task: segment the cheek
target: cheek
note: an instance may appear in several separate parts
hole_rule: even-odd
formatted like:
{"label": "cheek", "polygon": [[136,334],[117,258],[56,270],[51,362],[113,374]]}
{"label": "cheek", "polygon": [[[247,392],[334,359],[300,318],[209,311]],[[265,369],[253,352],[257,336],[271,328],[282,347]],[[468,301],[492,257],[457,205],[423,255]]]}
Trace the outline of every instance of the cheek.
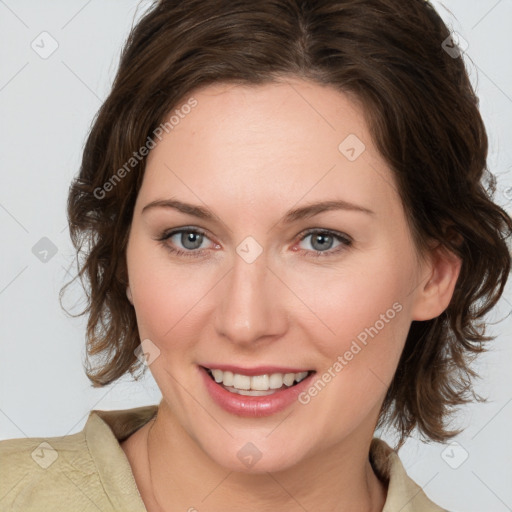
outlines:
{"label": "cheek", "polygon": [[160,247],[153,241],[138,242],[135,235],[132,244],[128,246],[127,256],[129,279],[132,291],[139,332],[142,339],[149,338],[162,348],[172,341],[174,349],[179,344],[184,344],[189,334],[192,319],[201,311],[202,301],[214,283],[209,283],[208,272],[198,270],[205,267],[185,262],[181,263],[171,259],[164,248]]}
{"label": "cheek", "polygon": [[410,325],[407,310],[391,291],[384,286],[375,290],[374,285],[374,291],[380,294],[358,308],[348,301],[344,310],[339,308],[332,312],[332,321],[336,328],[336,336],[331,336],[330,341],[319,337],[315,338],[316,349],[321,350],[324,356],[324,364],[316,379],[300,398],[310,417],[315,417],[322,426],[318,428],[325,433],[325,444],[340,437],[340,431],[347,435],[368,417],[373,417],[376,421],[379,408],[395,373]]}
{"label": "cheek", "polygon": [[414,269],[413,260],[400,259],[400,265],[396,264],[398,256],[394,250],[383,251],[372,261],[368,259],[338,275],[335,281],[321,280],[322,293],[317,294],[317,313],[330,327],[335,332],[315,339],[315,346],[324,354],[324,366],[318,375],[318,381],[303,395],[301,403],[310,408],[310,414],[325,423],[325,430],[334,436],[338,435],[336,429],[332,430],[333,417],[339,419],[340,425],[350,417],[347,428],[352,428],[372,411],[376,414],[396,369],[410,325],[410,291]]}
{"label": "cheek", "polygon": [[208,291],[208,286],[197,277],[197,273],[191,272],[184,267],[175,267],[172,271],[160,272],[156,269],[146,272],[140,272],[136,278],[134,275],[134,286],[137,291],[136,297],[134,297],[139,329],[145,331],[145,336],[160,339],[176,338],[176,333],[183,329],[194,315],[200,308],[201,298],[205,296]]}
{"label": "cheek", "polygon": [[[400,343],[409,326],[407,315],[407,295],[412,282],[412,268],[409,261],[402,260],[400,267],[394,263],[397,258],[394,250],[370,254],[363,258],[355,259],[339,270],[333,268],[298,272],[294,273],[294,291],[315,315],[307,314],[309,332],[316,325],[319,335],[315,335],[315,343],[320,351],[332,360],[352,347],[352,341],[358,341],[361,347],[369,346],[372,339],[384,340],[389,339],[389,343],[395,345]],[[306,320],[300,322],[306,327]]]}

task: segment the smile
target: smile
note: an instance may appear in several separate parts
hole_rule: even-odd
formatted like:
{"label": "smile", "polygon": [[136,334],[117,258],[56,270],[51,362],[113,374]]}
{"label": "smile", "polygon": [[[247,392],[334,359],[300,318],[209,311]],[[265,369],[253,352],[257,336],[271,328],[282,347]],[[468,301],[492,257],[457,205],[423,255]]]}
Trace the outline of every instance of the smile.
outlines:
{"label": "smile", "polygon": [[251,417],[262,417],[275,414],[288,408],[298,401],[298,397],[311,383],[317,371],[294,368],[262,367],[250,369],[228,366],[222,368],[216,368],[217,364],[212,364],[212,369],[198,364],[199,374],[208,396],[214,403],[225,411],[236,416]]}
{"label": "smile", "polygon": [[214,379],[216,383],[220,384],[227,390],[231,392],[246,396],[266,396],[293,386],[307,377],[310,372],[306,371],[295,373],[276,373],[255,375],[251,376],[218,369],[206,369],[210,376]]}

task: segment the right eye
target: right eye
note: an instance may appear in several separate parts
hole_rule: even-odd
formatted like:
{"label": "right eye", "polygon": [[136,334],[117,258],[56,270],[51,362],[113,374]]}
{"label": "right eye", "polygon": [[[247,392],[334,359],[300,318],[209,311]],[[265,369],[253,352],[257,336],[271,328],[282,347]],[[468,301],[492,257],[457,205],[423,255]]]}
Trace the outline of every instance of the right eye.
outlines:
{"label": "right eye", "polygon": [[[188,257],[197,257],[202,256],[205,250],[204,249],[198,250],[204,240],[207,239],[205,232],[196,228],[180,228],[164,232],[158,239],[167,250],[178,255]],[[175,246],[180,244],[184,249]],[[167,242],[172,240],[172,244]]]}

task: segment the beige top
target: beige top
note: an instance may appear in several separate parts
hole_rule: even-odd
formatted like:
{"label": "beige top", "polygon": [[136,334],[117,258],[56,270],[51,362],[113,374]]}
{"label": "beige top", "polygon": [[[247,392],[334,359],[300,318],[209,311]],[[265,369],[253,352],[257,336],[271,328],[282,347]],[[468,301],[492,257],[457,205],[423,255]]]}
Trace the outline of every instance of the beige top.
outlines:
{"label": "beige top", "polygon": [[[158,406],[153,405],[124,410],[107,411],[95,410],[91,411],[83,430],[79,433],[58,437],[46,438],[25,438],[0,441],[0,511],[47,512],[74,511],[89,512],[147,512],[137,488],[130,464],[119,443],[125,439],[155,416]],[[388,484],[388,492],[383,512],[447,512],[429,500],[421,488],[408,477],[398,456],[384,441],[374,438],[371,444],[370,453],[373,468],[380,479]]]}

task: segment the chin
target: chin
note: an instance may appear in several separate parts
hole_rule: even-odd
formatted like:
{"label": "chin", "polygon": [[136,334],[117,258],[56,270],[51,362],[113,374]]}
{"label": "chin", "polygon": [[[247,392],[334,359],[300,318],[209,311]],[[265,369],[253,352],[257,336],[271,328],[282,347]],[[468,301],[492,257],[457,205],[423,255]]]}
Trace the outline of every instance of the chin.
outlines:
{"label": "chin", "polygon": [[229,436],[229,440],[212,445],[208,443],[202,447],[206,454],[217,464],[230,471],[239,473],[254,474],[272,473],[287,470],[300,462],[306,455],[303,444],[298,442],[298,438],[294,436],[294,445],[283,446],[283,439],[276,435],[274,439],[270,440],[265,438],[270,430],[260,437],[249,434],[235,439]]}

